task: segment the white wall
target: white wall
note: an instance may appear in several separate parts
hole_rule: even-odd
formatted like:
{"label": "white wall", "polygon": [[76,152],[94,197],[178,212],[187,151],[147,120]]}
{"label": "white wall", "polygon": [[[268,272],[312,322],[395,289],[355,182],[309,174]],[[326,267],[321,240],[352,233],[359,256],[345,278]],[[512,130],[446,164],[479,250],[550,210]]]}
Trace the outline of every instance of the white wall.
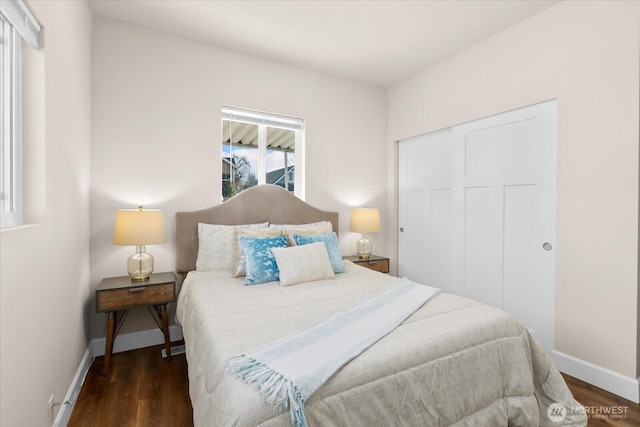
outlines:
{"label": "white wall", "polygon": [[26,176],[28,194],[26,212],[30,226],[1,231],[0,239],[0,426],[48,426],[48,399],[54,393],[56,403],[63,400],[86,349],[89,335],[88,303],[90,298],[89,247],[90,67],[91,13],[86,2],[74,1],[60,2],[30,2],[30,7],[44,27],[43,47],[37,51],[27,51],[25,58],[25,147],[28,165]]}
{"label": "white wall", "polygon": [[[558,134],[556,276],[556,350],[635,380],[638,375],[638,232],[640,3],[636,2],[563,2],[389,89],[388,125],[389,141],[394,141],[553,98],[558,99]],[[395,166],[389,161],[389,179],[395,179]],[[386,150],[391,156],[394,152],[394,144],[390,142]],[[389,200],[389,209],[395,213],[395,200]]]}
{"label": "white wall", "polygon": [[[155,258],[156,271],[174,271],[173,222],[175,212],[205,208],[220,203],[221,150],[220,109],[223,104],[305,118],[306,135],[306,201],[319,208],[340,211],[341,250],[345,254],[353,254],[358,235],[347,231],[351,206],[380,206],[385,221],[386,181],[385,139],[386,133],[386,92],[382,89],[255,59],[195,41],[96,16],[94,23],[92,56],[91,243],[91,282],[95,288],[103,277],[126,275],[126,259],[135,248],[113,246],[112,241],[114,213],[117,208],[143,206],[164,209],[167,243],[146,248]],[[122,333],[154,328],[155,324],[145,309],[132,312],[123,327]],[[93,337],[103,336],[104,315],[98,315],[93,320]],[[376,247],[384,254],[387,246],[384,232],[373,236]]]}

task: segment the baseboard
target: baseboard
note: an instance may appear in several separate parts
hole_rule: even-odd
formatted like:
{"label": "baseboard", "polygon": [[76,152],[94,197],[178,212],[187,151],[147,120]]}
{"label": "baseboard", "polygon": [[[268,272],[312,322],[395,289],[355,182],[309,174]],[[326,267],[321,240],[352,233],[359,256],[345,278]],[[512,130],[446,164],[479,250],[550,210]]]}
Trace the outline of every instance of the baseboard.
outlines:
{"label": "baseboard", "polygon": [[[70,418],[77,397],[80,391],[87,373],[95,357],[104,355],[105,351],[105,338],[92,339],[85,352],[68,391],[55,419],[53,427],[62,427],[66,426]],[[120,334],[114,342],[113,351],[115,353],[162,344],[164,343],[164,335],[160,330],[156,329],[126,334]],[[169,334],[171,342],[182,340],[182,330],[180,326],[174,325],[169,326]],[[160,351],[157,356],[161,357]]]}
{"label": "baseboard", "polygon": [[87,373],[94,359],[91,355],[89,346],[85,351],[85,352],[63,402],[62,403],[53,424],[53,427],[66,426],[70,418],[77,397],[80,391]]}
{"label": "baseboard", "polygon": [[572,356],[553,350],[551,357],[557,368],[562,372],[636,403],[640,403],[640,378],[627,377],[618,373]]}
{"label": "baseboard", "polygon": [[[119,334],[113,345],[113,353],[117,353],[157,345],[164,343],[164,335],[159,329],[155,329],[125,334]],[[105,352],[105,338],[93,339],[90,344],[92,357],[103,356]],[[169,334],[171,343],[182,339],[182,330],[180,326],[174,325],[169,326]]]}

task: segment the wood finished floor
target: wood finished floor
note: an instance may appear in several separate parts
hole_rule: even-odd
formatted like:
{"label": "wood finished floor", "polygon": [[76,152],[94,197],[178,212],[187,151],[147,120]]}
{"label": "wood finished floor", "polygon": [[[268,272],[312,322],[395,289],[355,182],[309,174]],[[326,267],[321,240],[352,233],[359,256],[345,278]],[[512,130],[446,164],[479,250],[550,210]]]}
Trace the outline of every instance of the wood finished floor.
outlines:
{"label": "wood finished floor", "polygon": [[[588,426],[606,426],[635,427],[640,426],[640,405],[637,404],[570,376],[563,374],[563,376],[573,394],[575,399],[582,404],[589,415]],[[626,418],[616,418],[608,416],[605,412],[614,410],[624,410]]]}
{"label": "wood finished floor", "polygon": [[96,358],[88,372],[72,413],[68,426],[114,427],[137,426],[150,426],[185,427],[193,425],[192,410],[188,388],[188,379],[186,358],[184,354],[173,356],[171,363],[161,357],[162,345],[130,351],[112,354],[110,372],[108,377],[101,375],[103,357]]}
{"label": "wood finished floor", "polygon": [[[115,426],[145,426],[187,427],[193,425],[191,404],[188,391],[187,362],[184,354],[175,356],[171,362],[162,359],[160,353],[162,346],[155,346],[112,355],[110,376],[106,377],[101,375],[103,357],[96,358],[87,375],[71,416],[68,426],[110,427]],[[591,412],[588,426],[640,426],[640,406],[610,393],[566,375],[565,378],[575,398]],[[626,408],[626,418],[612,418],[604,415],[608,408]]]}

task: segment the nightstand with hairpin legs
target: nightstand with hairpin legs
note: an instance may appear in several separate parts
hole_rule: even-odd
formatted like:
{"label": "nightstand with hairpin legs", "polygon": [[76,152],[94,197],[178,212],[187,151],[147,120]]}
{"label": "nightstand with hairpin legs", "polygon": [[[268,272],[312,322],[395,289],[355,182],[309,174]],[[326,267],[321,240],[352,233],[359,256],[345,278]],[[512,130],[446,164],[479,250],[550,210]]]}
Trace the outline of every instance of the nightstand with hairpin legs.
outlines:
{"label": "nightstand with hairpin legs", "polygon": [[128,276],[108,278],[104,278],[96,290],[96,311],[108,313],[103,371],[103,375],[107,376],[109,372],[109,365],[113,347],[113,343],[131,307],[146,306],[164,335],[165,347],[167,354],[167,359],[171,361],[170,345],[166,305],[175,301],[176,279],[174,273],[163,273],[151,274],[148,280],[138,282],[133,280]]}

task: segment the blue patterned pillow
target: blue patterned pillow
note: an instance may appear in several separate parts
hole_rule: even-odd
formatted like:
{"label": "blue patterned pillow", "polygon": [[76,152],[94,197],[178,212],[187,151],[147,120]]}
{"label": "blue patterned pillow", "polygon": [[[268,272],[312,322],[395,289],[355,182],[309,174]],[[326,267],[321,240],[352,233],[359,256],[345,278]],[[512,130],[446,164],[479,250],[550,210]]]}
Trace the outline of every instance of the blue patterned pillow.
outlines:
{"label": "blue patterned pillow", "polygon": [[283,235],[275,237],[255,237],[239,235],[238,240],[239,244],[245,259],[246,267],[246,277],[244,283],[246,285],[252,285],[270,282],[279,280],[279,272],[276,261],[271,249],[275,247],[287,247],[287,238]]}
{"label": "blue patterned pillow", "polygon": [[304,235],[294,234],[294,239],[297,245],[302,245],[319,242],[324,242],[326,246],[330,261],[335,273],[341,273],[345,272],[345,268],[340,251],[339,253],[337,234],[334,232],[316,235]]}

